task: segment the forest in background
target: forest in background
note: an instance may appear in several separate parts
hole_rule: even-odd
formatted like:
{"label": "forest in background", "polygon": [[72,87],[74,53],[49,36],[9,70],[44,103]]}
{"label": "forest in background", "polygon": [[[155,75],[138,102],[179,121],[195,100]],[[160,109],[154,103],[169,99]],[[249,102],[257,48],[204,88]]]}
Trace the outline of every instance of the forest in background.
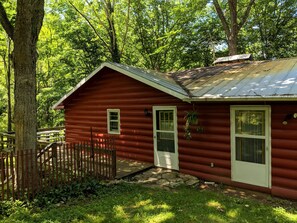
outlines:
{"label": "forest in background", "polygon": [[[38,106],[37,115],[39,128],[63,125],[63,111],[52,111],[52,106],[62,96],[103,62],[110,61],[156,70],[164,72],[168,71],[189,69],[195,67],[210,66],[216,57],[229,55],[226,29],[214,6],[214,1],[198,0],[74,0],[47,0],[45,7],[45,16],[38,43],[37,84],[37,100]],[[253,4],[246,20],[238,32],[237,53],[252,53],[255,60],[282,58],[297,56],[297,0],[258,0]],[[0,26],[0,131],[8,131],[8,117],[11,116],[13,131],[13,99],[14,85],[13,70],[11,59],[13,44]],[[251,1],[247,0],[237,1],[236,20],[240,23],[245,15],[246,9]],[[14,22],[16,2],[11,0],[2,0],[10,20]],[[232,21],[232,15],[227,1],[221,0],[220,6],[227,22]]]}

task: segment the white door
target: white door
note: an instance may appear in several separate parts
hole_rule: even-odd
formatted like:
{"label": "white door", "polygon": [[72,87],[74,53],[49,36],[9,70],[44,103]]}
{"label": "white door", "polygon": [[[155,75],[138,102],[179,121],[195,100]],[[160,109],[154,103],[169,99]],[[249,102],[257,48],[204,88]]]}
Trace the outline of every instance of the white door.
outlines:
{"label": "white door", "polygon": [[265,187],[270,187],[270,106],[231,106],[231,168],[232,181],[235,181],[250,184]]}
{"label": "white door", "polygon": [[178,162],[177,141],[177,128],[176,107],[162,106],[154,106],[153,109],[154,134],[154,161],[156,166],[172,169],[179,170]]}

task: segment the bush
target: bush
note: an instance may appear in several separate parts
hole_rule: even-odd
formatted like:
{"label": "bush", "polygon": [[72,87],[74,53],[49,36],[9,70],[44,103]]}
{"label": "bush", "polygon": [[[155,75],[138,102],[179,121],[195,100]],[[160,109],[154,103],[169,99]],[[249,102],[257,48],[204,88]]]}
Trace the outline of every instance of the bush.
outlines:
{"label": "bush", "polygon": [[8,217],[12,214],[17,212],[21,209],[22,209],[26,206],[25,203],[17,200],[18,201],[4,201],[0,202],[0,219],[3,219],[3,217]]}
{"label": "bush", "polygon": [[98,193],[99,189],[103,187],[97,180],[92,179],[88,179],[81,182],[74,182],[67,185],[62,185],[52,188],[49,190],[41,193],[37,195],[33,202],[33,205],[36,206],[43,208],[52,204],[65,203],[71,198],[83,197],[94,196],[98,195]]}

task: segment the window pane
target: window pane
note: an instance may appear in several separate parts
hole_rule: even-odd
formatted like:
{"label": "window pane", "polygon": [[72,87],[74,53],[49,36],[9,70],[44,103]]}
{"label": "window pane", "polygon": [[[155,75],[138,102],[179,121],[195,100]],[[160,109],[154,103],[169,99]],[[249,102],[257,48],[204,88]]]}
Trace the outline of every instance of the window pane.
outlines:
{"label": "window pane", "polygon": [[237,110],[235,113],[235,130],[236,134],[256,135],[259,135],[264,136],[265,134],[265,111],[253,111]]}
{"label": "window pane", "polygon": [[110,121],[110,129],[108,130],[116,132],[119,130],[118,123],[117,121]]}
{"label": "window pane", "polygon": [[113,120],[117,121],[118,119],[118,112],[111,112],[109,113],[110,115],[110,120]]}
{"label": "window pane", "polygon": [[174,130],[173,115],[173,111],[158,111],[159,115],[159,126],[158,130],[172,131]]}
{"label": "window pane", "polygon": [[161,132],[157,133],[157,149],[158,151],[169,152],[174,153],[175,152],[174,137],[174,133],[164,133]]}
{"label": "window pane", "polygon": [[265,164],[265,140],[263,139],[258,139],[246,138],[236,137],[236,160],[262,164]]}

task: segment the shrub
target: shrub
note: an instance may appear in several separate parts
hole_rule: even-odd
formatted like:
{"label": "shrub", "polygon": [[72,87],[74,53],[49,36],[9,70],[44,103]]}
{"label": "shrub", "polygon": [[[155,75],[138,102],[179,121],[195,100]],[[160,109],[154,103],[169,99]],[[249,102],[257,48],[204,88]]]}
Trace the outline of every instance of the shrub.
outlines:
{"label": "shrub", "polygon": [[18,201],[4,201],[0,202],[0,219],[3,219],[3,217],[8,217],[12,214],[17,212],[22,209],[26,207],[25,203],[17,200]]}
{"label": "shrub", "polygon": [[32,205],[37,206],[42,208],[52,204],[65,203],[71,198],[83,197],[94,196],[98,195],[98,193],[99,189],[104,186],[97,181],[98,180],[91,179],[86,179],[86,180],[79,182],[75,182],[68,184],[60,185],[38,194],[35,198]]}

